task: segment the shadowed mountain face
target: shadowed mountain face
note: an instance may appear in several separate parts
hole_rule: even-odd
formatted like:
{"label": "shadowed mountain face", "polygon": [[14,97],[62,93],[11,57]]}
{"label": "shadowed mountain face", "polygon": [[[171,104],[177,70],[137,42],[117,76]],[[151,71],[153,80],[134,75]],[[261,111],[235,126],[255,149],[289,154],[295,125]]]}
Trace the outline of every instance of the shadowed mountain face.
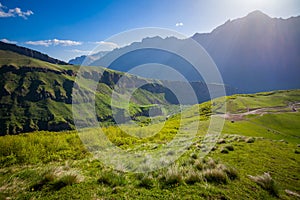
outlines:
{"label": "shadowed mountain face", "polygon": [[[255,92],[280,89],[291,89],[300,87],[300,80],[298,76],[300,73],[300,17],[294,17],[287,19],[283,19],[271,18],[259,11],[254,11],[245,17],[231,21],[230,20],[218,27],[210,33],[201,34],[197,33],[191,37],[204,47],[215,62],[223,78],[225,84],[235,87],[244,92]],[[125,72],[136,66],[151,62],[171,66],[177,70],[182,74],[190,81],[197,81],[202,80],[201,75],[197,75],[193,70],[191,65],[172,53],[151,49],[143,49],[145,50],[134,51],[122,56],[109,66],[109,68]],[[122,52],[139,45],[143,43],[163,43],[166,45],[175,45],[179,48],[183,45],[185,45],[185,41],[174,38],[168,38],[164,39],[157,37],[152,38],[146,38],[139,43],[135,43],[123,48],[114,50],[106,55],[116,54],[116,56]],[[92,65],[100,65],[102,58],[90,64]],[[169,77],[168,80],[174,80],[174,77]]]}
{"label": "shadowed mountain face", "polygon": [[216,63],[223,77],[225,83],[241,88],[249,92],[253,92],[266,90],[300,88],[300,80],[298,76],[300,72],[300,17],[285,19],[273,19],[258,11],[256,11],[243,18],[227,22],[223,25],[217,28],[211,34],[196,34],[192,37],[201,44],[209,53]]}

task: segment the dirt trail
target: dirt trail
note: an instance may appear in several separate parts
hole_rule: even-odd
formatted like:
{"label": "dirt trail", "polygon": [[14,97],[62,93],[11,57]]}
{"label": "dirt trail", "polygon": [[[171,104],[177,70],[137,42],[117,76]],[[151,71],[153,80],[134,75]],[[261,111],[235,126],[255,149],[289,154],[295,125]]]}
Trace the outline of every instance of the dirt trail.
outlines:
{"label": "dirt trail", "polygon": [[217,115],[223,117],[228,120],[235,121],[243,120],[245,115],[246,116],[249,115],[254,114],[262,116],[265,114],[267,114],[272,113],[272,114],[288,112],[298,112],[300,108],[300,104],[299,102],[285,106],[268,107],[251,110],[250,109],[246,112],[242,113],[234,113],[236,114],[229,113]]}
{"label": "dirt trail", "polygon": [[290,104],[286,106],[282,106],[261,108],[256,109],[242,113],[230,114],[232,113],[221,114],[217,115],[223,117],[228,120],[230,120],[233,122],[235,121],[246,120],[258,126],[260,126],[266,128],[267,130],[272,132],[275,133],[283,135],[288,135],[289,137],[300,138],[300,136],[296,135],[287,134],[277,130],[271,128],[265,125],[256,123],[245,118],[243,117],[251,114],[255,114],[261,116],[265,114],[270,114],[286,113],[299,112],[300,108],[300,103],[298,102],[296,103]]}

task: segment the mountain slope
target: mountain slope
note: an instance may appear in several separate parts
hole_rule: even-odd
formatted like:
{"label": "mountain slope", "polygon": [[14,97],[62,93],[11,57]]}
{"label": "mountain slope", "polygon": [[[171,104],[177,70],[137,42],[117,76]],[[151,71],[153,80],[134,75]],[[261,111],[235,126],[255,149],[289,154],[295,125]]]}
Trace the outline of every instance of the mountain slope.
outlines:
{"label": "mountain slope", "polygon": [[[0,111],[0,135],[11,134],[41,130],[57,131],[74,129],[72,109],[72,103],[80,104],[84,110],[86,105],[90,102],[88,94],[94,95],[94,92],[87,87],[85,93],[79,95],[82,102],[74,102],[72,92],[77,90],[73,88],[78,66],[64,65],[57,65],[32,58],[9,51],[0,50]],[[181,104],[193,104],[203,102],[210,99],[207,87],[204,83],[198,82],[191,83],[191,85],[196,92],[197,97],[196,101],[189,99],[190,94],[188,90],[184,90],[190,85],[188,83],[167,81],[164,82],[141,78],[134,76],[111,70],[106,70],[100,67],[87,67],[83,74],[84,80],[88,83],[93,83],[99,78],[98,87],[95,96],[96,100],[96,115],[99,122],[106,123],[115,123],[112,117],[111,100],[111,96],[116,84],[120,79],[125,80],[123,84],[126,88],[133,89],[138,85],[142,87],[136,89],[130,99],[130,116],[127,116],[125,111],[126,101],[129,96],[128,92],[124,91],[117,93],[120,99],[116,108],[116,112],[123,113],[124,123],[131,118],[135,120],[142,120],[142,116],[148,116],[151,108],[156,108],[157,104],[166,105],[170,112],[178,107],[178,100],[168,86],[184,89],[179,91],[182,96],[188,96]],[[156,110],[156,115],[165,114],[160,109]],[[230,88],[225,88],[231,93],[236,92]],[[212,85],[217,91],[220,86],[216,85]]]}
{"label": "mountain slope", "polygon": [[[259,11],[255,11],[244,17],[231,21],[230,20],[218,27],[210,33],[201,34],[197,33],[191,37],[205,48],[217,65],[222,76],[225,84],[237,88],[242,92],[256,92],[283,89],[293,89],[300,88],[300,80],[297,75],[300,74],[300,17],[293,17],[286,19],[271,18]],[[203,79],[193,71],[191,65],[178,56],[168,52],[151,49],[142,49],[144,50],[133,51],[119,58],[108,67],[120,71],[127,71],[136,66],[147,63],[158,63],[171,66],[177,70],[190,81],[198,81]],[[147,43],[156,44],[174,45],[180,48],[185,45],[185,41],[174,38],[169,38],[163,39],[158,36],[153,38],[146,38],[139,42],[132,43],[131,45],[115,50],[107,54],[117,56],[121,52],[129,50]],[[92,63],[91,65],[100,65],[101,59]],[[169,79],[174,80],[171,76]]]}
{"label": "mountain slope", "polygon": [[259,11],[255,11],[242,18],[231,21],[227,21],[224,25],[220,26],[209,34],[196,34],[192,37],[201,44],[205,48],[215,61],[224,79],[225,83],[241,88],[246,89],[246,91],[253,92],[267,90],[300,88],[300,81],[297,76],[300,72],[300,17],[294,17],[287,19],[283,19],[271,18]]}
{"label": "mountain slope", "polygon": [[[78,67],[63,65],[57,65],[41,61],[8,51],[4,51],[0,50],[1,59],[0,74],[0,128],[0,135],[9,134],[13,134],[38,130],[49,130],[56,131],[70,129],[74,129],[72,111],[72,91],[74,82]],[[88,72],[85,73],[84,78],[88,81],[93,81],[93,75],[103,71],[96,95],[97,102],[96,113],[99,121],[108,121],[113,122],[111,118],[112,116],[110,105],[110,97],[114,85],[124,74],[113,71],[105,71],[100,68],[94,68],[90,67]],[[163,93],[158,92],[154,93],[146,90],[138,89],[134,94],[131,100],[131,112],[132,116],[145,115],[147,111],[154,103],[165,104],[170,104],[165,98]],[[147,79],[134,78],[138,81],[141,81],[147,84]],[[123,110],[122,101],[117,109]],[[127,82],[133,86],[132,82]],[[125,102],[126,99],[120,99]]]}
{"label": "mountain slope", "polygon": [[34,50],[23,47],[18,46],[18,45],[6,43],[0,41],[0,50],[10,51],[13,52],[26,56],[37,59],[47,62],[55,64],[58,64],[67,65],[68,63],[59,60],[48,56],[49,55],[44,54]]}
{"label": "mountain slope", "polygon": [[[0,179],[1,188],[0,193],[0,198],[22,199],[26,198],[45,199],[96,199],[106,198],[121,199],[125,197],[131,199],[244,199],[299,199],[300,189],[299,156],[300,149],[299,145],[300,137],[299,111],[288,110],[281,113],[272,111],[263,115],[257,114],[245,116],[242,120],[236,121],[226,120],[224,129],[212,151],[204,158],[200,157],[207,148],[203,138],[210,123],[208,118],[202,119],[197,127],[198,132],[182,156],[171,165],[153,172],[141,173],[126,172],[114,170],[98,157],[93,157],[82,142],[77,131],[71,131],[56,133],[43,131],[34,133],[0,137],[0,164],[1,168]],[[162,130],[155,124],[143,127],[143,133],[154,130],[155,134],[150,137],[137,138],[133,136],[141,133],[140,129],[130,125],[121,128],[116,126],[102,128],[109,140],[125,152],[133,152],[149,165],[147,153],[158,152],[165,148],[179,131],[178,126],[180,117],[174,116],[165,123]],[[300,90],[292,90],[290,91],[278,91],[247,95],[236,95],[227,97],[230,113],[235,114],[246,112],[248,108],[253,109],[279,107],[284,107],[291,103],[300,102]],[[193,113],[200,107],[207,107],[208,101],[200,105],[196,105],[185,111],[192,115],[182,119],[184,123],[192,122],[194,118],[198,121],[199,117]],[[97,128],[85,131],[87,136],[99,133]],[[174,149],[168,148],[168,160],[174,153]],[[96,148],[102,144],[99,140],[93,140]],[[122,160],[122,167],[127,165],[128,160]],[[266,178],[265,173],[270,174]]]}

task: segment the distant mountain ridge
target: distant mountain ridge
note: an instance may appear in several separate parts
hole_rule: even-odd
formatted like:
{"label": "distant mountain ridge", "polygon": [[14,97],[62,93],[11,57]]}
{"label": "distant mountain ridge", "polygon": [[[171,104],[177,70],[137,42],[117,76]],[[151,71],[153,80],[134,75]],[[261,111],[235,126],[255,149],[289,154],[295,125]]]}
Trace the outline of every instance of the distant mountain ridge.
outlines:
{"label": "distant mountain ridge", "polygon": [[11,44],[3,42],[0,41],[0,50],[10,51],[26,56],[37,59],[47,62],[55,64],[67,65],[69,64],[65,62],[51,57],[47,55],[37,51],[27,48],[23,47],[13,44]]}
{"label": "distant mountain ridge", "polygon": [[94,61],[99,59],[107,54],[110,51],[101,51],[95,54],[89,55],[83,55],[70,60],[69,61],[68,63],[74,65],[89,65],[94,62]]}
{"label": "distant mountain ridge", "polygon": [[203,46],[214,60],[218,67],[223,77],[225,83],[244,89],[250,92],[256,92],[268,90],[283,89],[293,89],[300,88],[300,80],[298,75],[300,74],[300,16],[286,19],[276,18],[271,18],[267,15],[259,11],[254,11],[245,17],[229,21],[218,27],[209,34],[196,34],[192,37]]}
{"label": "distant mountain ridge", "polygon": [[[265,14],[259,11],[254,11],[246,16],[235,20],[229,20],[224,24],[218,27],[211,32],[202,34],[197,33],[191,37],[204,47],[215,62],[223,78],[225,84],[238,88],[241,91],[248,93],[284,89],[293,89],[300,88],[300,81],[299,77],[300,71],[300,17],[292,17],[288,19],[272,18]],[[189,64],[185,62],[177,56],[167,52],[160,52],[156,50],[145,49],[128,53],[127,55],[116,60],[109,68],[125,72],[136,66],[148,63],[160,63],[165,65],[172,66],[186,77],[190,81],[197,81],[202,80],[201,77],[196,75]],[[162,43],[166,45],[176,45],[180,48],[181,45],[185,45],[184,40],[180,40],[172,37],[163,39],[159,37],[144,38],[141,42],[135,42],[128,46],[111,51],[107,55],[117,55],[122,52],[145,43]],[[106,56],[89,64],[95,66],[101,66],[101,60]]]}

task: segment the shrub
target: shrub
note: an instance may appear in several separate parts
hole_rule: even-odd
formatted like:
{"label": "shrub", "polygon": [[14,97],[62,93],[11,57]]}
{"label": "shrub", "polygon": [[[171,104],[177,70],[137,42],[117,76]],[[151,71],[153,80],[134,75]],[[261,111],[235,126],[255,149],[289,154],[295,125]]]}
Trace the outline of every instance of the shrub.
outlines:
{"label": "shrub", "polygon": [[217,143],[218,144],[222,144],[226,143],[226,140],[224,139],[219,139]]}
{"label": "shrub", "polygon": [[181,183],[183,178],[182,179],[182,174],[178,168],[178,166],[172,166],[160,177],[160,181],[166,186],[177,185]]}
{"label": "shrub", "polygon": [[194,164],[195,168],[199,170],[202,170],[204,166],[203,167],[203,162],[200,160],[196,160]]}
{"label": "shrub", "polygon": [[226,174],[222,169],[218,169],[216,168],[214,169],[207,169],[203,172],[203,176],[207,182],[222,183],[227,183],[228,179]]}
{"label": "shrub", "polygon": [[98,182],[104,184],[108,185],[112,187],[123,185],[127,184],[126,183],[126,179],[124,175],[122,174],[116,173],[112,171],[105,171],[107,172],[102,172],[99,178],[98,177]]}
{"label": "shrub", "polygon": [[194,184],[194,183],[202,181],[202,177],[200,173],[196,171],[192,168],[188,170],[185,177],[184,181],[188,184]]}
{"label": "shrub", "polygon": [[57,177],[55,173],[55,170],[53,168],[49,168],[51,169],[48,169],[41,174],[41,179],[38,181],[31,185],[30,189],[35,191],[38,190],[42,190],[46,185],[52,183],[50,182],[54,182]]}
{"label": "shrub", "polygon": [[69,174],[67,174],[63,176],[58,180],[54,182],[53,187],[54,189],[58,190],[66,186],[72,185],[80,182],[79,176],[77,174],[71,173]]}
{"label": "shrub", "polygon": [[217,146],[215,146],[210,150],[213,151],[217,150]]}
{"label": "shrub", "polygon": [[154,183],[153,182],[153,178],[150,174],[150,176],[148,175],[144,175],[140,180],[138,184],[139,187],[143,187],[148,189],[152,188]]}
{"label": "shrub", "polygon": [[234,151],[234,147],[231,145],[227,145],[223,148],[225,148],[229,151]]}
{"label": "shrub", "polygon": [[238,178],[238,172],[235,168],[226,166],[222,164],[219,164],[217,167],[217,168],[222,170],[222,171],[226,173],[227,177],[231,180],[233,180],[237,178]]}
{"label": "shrub", "polygon": [[228,154],[229,153],[228,149],[223,147],[220,151],[221,153]]}
{"label": "shrub", "polygon": [[204,168],[215,168],[217,166],[217,162],[211,158],[206,159],[208,160],[203,160],[205,165],[204,164]]}
{"label": "shrub", "polygon": [[40,180],[35,183],[31,186],[31,190],[41,190],[45,188],[57,190],[61,189],[61,188],[66,186],[71,185],[78,183],[82,181],[82,178],[78,172],[69,170],[70,171],[63,171],[63,168],[57,167],[59,168],[52,168],[48,169],[41,174],[40,176]]}
{"label": "shrub", "polygon": [[253,176],[249,175],[249,178],[253,181],[259,185],[264,189],[268,191],[271,195],[278,196],[278,190],[277,186],[272,178],[269,173],[264,173],[263,175],[255,176]]}
{"label": "shrub", "polygon": [[255,142],[255,138],[251,137],[248,138],[244,140],[246,141],[244,142],[249,143],[254,143]]}
{"label": "shrub", "polygon": [[198,158],[198,155],[196,153],[192,153],[191,156],[191,158],[196,159]]}

